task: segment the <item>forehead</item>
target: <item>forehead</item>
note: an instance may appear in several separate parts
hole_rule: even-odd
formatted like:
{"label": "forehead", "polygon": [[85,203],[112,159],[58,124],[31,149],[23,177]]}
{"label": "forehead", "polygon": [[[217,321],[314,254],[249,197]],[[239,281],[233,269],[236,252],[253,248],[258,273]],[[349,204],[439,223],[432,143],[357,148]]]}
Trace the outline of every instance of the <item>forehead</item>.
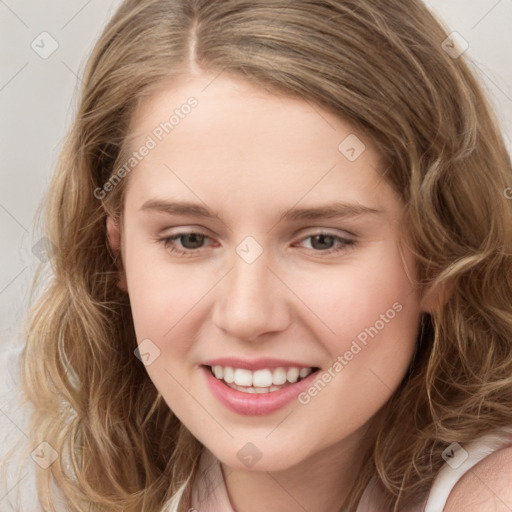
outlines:
{"label": "forehead", "polygon": [[215,202],[214,208],[230,208],[230,197],[257,208],[256,195],[260,200],[259,209],[267,210],[272,206],[290,206],[300,201],[305,205],[309,202],[349,199],[378,208],[387,201],[396,202],[396,198],[381,176],[380,156],[371,139],[365,134],[355,130],[349,122],[309,101],[273,93],[241,79],[222,73],[218,76],[201,74],[164,87],[140,104],[131,124],[130,151],[138,151],[144,144],[152,147],[139,159],[130,175],[127,195],[140,204],[152,197],[170,196],[185,200],[202,198],[207,202]]}

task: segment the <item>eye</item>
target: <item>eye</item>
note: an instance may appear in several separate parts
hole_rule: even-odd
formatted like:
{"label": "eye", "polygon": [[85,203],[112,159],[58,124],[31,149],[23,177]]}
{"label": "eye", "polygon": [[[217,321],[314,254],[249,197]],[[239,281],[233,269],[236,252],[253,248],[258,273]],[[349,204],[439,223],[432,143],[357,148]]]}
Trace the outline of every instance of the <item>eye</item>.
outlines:
{"label": "eye", "polygon": [[205,240],[210,240],[210,238],[202,233],[194,232],[185,232],[179,233],[170,236],[157,239],[172,253],[184,255],[188,255],[204,247]]}
{"label": "eye", "polygon": [[321,232],[303,238],[301,242],[310,241],[308,244],[310,249],[316,252],[321,252],[325,254],[333,254],[342,252],[347,250],[347,247],[355,245],[356,241],[328,233]]}

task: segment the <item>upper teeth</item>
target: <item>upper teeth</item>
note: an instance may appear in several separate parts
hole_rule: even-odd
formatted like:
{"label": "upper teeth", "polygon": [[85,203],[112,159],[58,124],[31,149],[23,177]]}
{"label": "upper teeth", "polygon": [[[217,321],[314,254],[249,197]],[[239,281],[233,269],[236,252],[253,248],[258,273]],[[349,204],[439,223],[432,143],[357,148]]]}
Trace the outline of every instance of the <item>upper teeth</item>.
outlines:
{"label": "upper teeth", "polygon": [[262,369],[253,372],[247,369],[227,367],[217,365],[212,367],[213,372],[216,378],[224,381],[229,384],[234,383],[239,386],[268,387],[275,385],[282,385],[287,381],[291,383],[297,382],[300,378],[304,378],[312,372],[312,368],[304,368],[292,367],[286,368],[280,367],[273,370],[269,369]]}

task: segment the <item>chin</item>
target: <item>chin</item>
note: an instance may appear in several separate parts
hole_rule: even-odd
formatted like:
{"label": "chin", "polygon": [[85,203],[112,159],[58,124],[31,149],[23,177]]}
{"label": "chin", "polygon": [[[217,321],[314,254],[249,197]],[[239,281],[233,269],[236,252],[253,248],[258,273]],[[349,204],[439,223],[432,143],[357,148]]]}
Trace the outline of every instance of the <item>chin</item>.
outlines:
{"label": "chin", "polygon": [[308,454],[299,452],[295,446],[285,450],[274,447],[266,446],[259,446],[255,443],[246,442],[248,443],[239,443],[242,447],[236,451],[228,453],[217,453],[210,448],[207,448],[225,465],[236,470],[256,472],[277,472],[289,469],[303,462],[308,456]]}

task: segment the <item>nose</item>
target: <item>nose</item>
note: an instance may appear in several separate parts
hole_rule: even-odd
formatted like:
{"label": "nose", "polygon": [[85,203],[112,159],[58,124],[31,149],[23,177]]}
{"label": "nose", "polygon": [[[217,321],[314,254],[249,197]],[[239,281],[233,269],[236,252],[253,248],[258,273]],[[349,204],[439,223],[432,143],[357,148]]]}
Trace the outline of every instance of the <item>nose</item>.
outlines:
{"label": "nose", "polygon": [[269,267],[264,253],[255,261],[249,264],[237,255],[235,255],[233,268],[217,286],[213,316],[213,322],[219,329],[240,340],[253,341],[265,334],[274,333],[285,330],[291,324],[291,318],[289,298],[286,293],[286,288]]}

